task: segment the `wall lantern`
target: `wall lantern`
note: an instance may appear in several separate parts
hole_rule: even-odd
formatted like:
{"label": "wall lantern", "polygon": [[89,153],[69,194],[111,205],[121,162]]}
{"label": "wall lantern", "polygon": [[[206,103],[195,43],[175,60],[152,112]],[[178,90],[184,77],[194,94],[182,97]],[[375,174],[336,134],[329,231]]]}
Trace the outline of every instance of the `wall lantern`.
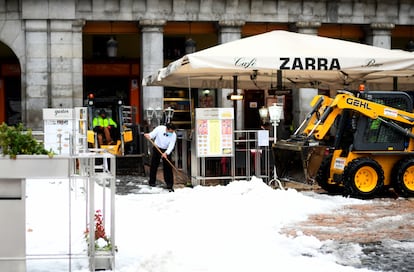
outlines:
{"label": "wall lantern", "polygon": [[107,42],[107,53],[108,57],[116,57],[117,55],[118,43],[111,35],[111,37]]}
{"label": "wall lantern", "polygon": [[414,47],[413,34],[412,32],[413,28],[411,25],[410,30],[410,39],[406,45],[406,50],[410,52],[414,52]]}
{"label": "wall lantern", "polygon": [[188,38],[185,42],[185,53],[188,54],[194,53],[196,50],[196,43],[192,38]]}
{"label": "wall lantern", "polygon": [[161,107],[156,107],[156,109],[154,111],[155,116],[158,121],[158,123],[159,125],[162,118],[163,111]]}
{"label": "wall lantern", "polygon": [[190,54],[195,52],[196,50],[196,43],[191,37],[191,22],[189,22],[189,36],[190,36],[185,42],[185,54]]}
{"label": "wall lantern", "polygon": [[241,94],[229,94],[227,97],[228,100],[234,100],[232,101],[239,100],[243,100],[244,98],[245,97]]}
{"label": "wall lantern", "polygon": [[148,121],[151,121],[154,110],[152,107],[149,107],[146,109],[145,110],[146,117]]}
{"label": "wall lantern", "polygon": [[147,107],[149,108],[145,109],[145,114],[147,118],[148,123],[152,124],[154,118],[156,122],[159,126],[162,118],[163,111],[161,107],[156,107],[155,109],[151,107]]}
{"label": "wall lantern", "polygon": [[171,123],[174,113],[174,109],[170,107],[169,107],[164,110],[165,118],[165,123]]}
{"label": "wall lantern", "polygon": [[277,103],[272,103],[274,104],[268,108],[270,119],[272,122],[273,123],[277,126],[282,118],[282,115],[283,107],[276,104]]}
{"label": "wall lantern", "polygon": [[259,110],[259,115],[263,123],[264,124],[265,124],[268,117],[268,112],[269,114],[268,108],[267,108],[264,106],[262,106]]}
{"label": "wall lantern", "polygon": [[411,40],[407,43],[406,47],[406,50],[410,52],[413,52],[414,50],[414,41],[412,40]]}

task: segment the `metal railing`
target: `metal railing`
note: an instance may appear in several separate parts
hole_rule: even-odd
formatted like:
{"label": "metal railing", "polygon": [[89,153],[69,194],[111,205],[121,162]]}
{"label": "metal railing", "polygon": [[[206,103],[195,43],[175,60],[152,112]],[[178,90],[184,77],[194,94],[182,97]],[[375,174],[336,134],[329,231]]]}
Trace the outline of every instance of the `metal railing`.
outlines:
{"label": "metal railing", "polygon": [[254,176],[263,179],[266,183],[270,181],[272,172],[273,161],[273,155],[271,151],[271,147],[270,138],[268,145],[262,146],[259,145],[259,130],[240,130],[234,131],[234,152],[232,157],[205,157],[197,158],[194,138],[189,131],[178,131],[177,143],[173,155],[175,166],[190,177],[193,185],[212,183],[226,184],[231,181],[236,180],[249,180]]}
{"label": "metal railing", "polygon": [[[107,270],[115,270],[115,195],[116,167],[115,156],[101,152],[91,152],[68,156],[56,156],[52,159],[45,156],[31,156],[23,155],[12,164],[19,163],[19,171],[10,166],[10,160],[4,158],[0,168],[7,168],[9,171],[1,171],[0,180],[7,181],[3,186],[13,186],[20,189],[23,196],[1,199],[0,211],[6,211],[15,215],[12,220],[8,220],[3,235],[13,235],[14,239],[0,245],[0,251],[8,253],[0,257],[0,271],[26,271],[26,266],[46,266],[51,263],[64,267],[69,271],[77,270],[79,266],[88,267],[90,272],[103,267]],[[95,218],[97,210],[101,211],[102,220],[99,225],[104,227],[108,240],[113,247],[101,252],[95,248],[95,231],[96,225]],[[32,234],[32,239],[26,239],[26,215],[40,213],[41,212],[50,214],[54,219],[44,224],[40,222],[33,223],[37,231]],[[62,194],[57,198],[40,190],[26,191],[26,179],[37,179],[29,182],[32,188],[46,182],[52,182],[58,184],[55,189]],[[55,235],[67,237],[57,243],[47,244],[55,234],[51,232],[44,244],[39,243],[39,237],[45,229],[52,227],[62,230]],[[56,212],[56,207],[60,207],[59,211],[64,215],[55,215],[51,212]],[[83,238],[87,243],[87,248],[80,246]],[[33,203],[42,203],[42,205],[33,205]],[[84,234],[86,226],[88,233]],[[56,183],[56,179],[63,180]],[[3,187],[3,192],[7,192]],[[83,214],[83,218],[78,217]]]}

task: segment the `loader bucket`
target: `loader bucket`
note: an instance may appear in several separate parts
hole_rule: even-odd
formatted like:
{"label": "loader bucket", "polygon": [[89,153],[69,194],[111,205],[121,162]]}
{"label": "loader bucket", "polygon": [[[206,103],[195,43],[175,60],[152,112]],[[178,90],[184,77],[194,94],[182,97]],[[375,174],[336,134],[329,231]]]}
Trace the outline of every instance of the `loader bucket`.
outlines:
{"label": "loader bucket", "polygon": [[306,142],[281,140],[273,144],[272,148],[276,170],[279,179],[283,181],[291,181],[309,184],[314,184],[319,167],[324,157],[327,147],[318,145],[313,146]]}

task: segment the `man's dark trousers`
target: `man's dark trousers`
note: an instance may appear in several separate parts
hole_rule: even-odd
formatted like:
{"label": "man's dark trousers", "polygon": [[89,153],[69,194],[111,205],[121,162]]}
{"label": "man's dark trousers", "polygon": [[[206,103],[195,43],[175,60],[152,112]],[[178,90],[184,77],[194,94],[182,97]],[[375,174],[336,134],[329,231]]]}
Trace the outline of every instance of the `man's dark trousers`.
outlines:
{"label": "man's dark trousers", "polygon": [[[150,174],[149,185],[151,186],[155,186],[156,184],[156,176],[159,164],[161,157],[161,153],[159,152],[160,149],[163,154],[166,150],[167,149],[163,149],[159,148],[159,151],[155,146],[154,146],[152,151],[152,155],[150,169]],[[163,162],[163,170],[164,180],[166,184],[168,189],[172,189],[173,187],[173,176],[172,167],[167,160],[163,158],[162,160]],[[171,163],[171,157],[169,154],[168,158]]]}

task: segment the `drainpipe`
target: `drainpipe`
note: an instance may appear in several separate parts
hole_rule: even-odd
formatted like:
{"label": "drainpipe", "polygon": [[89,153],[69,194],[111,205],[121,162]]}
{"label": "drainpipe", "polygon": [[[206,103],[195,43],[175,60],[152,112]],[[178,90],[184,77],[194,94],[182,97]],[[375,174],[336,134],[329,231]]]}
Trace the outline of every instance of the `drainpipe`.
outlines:
{"label": "drainpipe", "polygon": [[48,108],[52,108],[52,95],[51,76],[51,72],[52,74],[51,67],[51,21],[49,20],[47,20],[47,106]]}

